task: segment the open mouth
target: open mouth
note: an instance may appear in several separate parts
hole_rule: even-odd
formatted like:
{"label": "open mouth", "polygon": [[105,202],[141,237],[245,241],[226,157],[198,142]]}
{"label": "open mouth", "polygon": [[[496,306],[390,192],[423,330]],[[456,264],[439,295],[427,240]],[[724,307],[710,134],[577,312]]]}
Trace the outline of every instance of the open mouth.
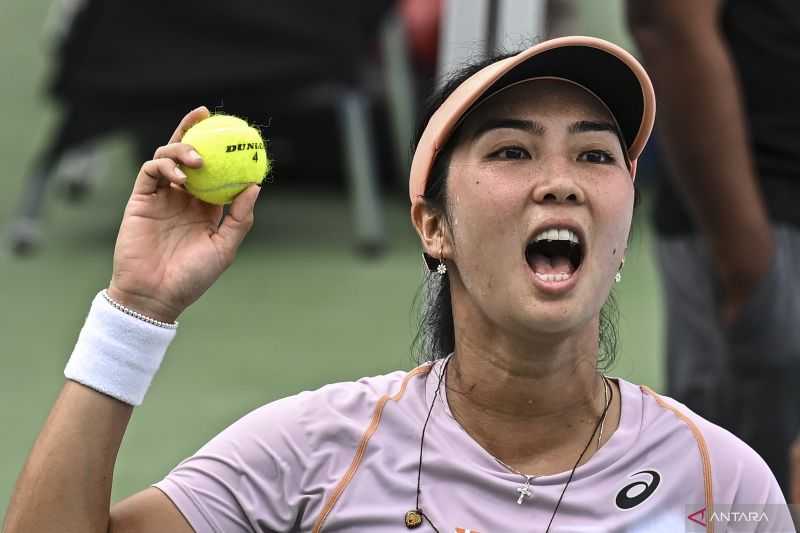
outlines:
{"label": "open mouth", "polygon": [[583,258],[583,245],[578,235],[575,231],[565,228],[549,228],[541,231],[528,242],[525,252],[526,260],[538,279],[545,282],[561,282],[570,279],[580,266]]}

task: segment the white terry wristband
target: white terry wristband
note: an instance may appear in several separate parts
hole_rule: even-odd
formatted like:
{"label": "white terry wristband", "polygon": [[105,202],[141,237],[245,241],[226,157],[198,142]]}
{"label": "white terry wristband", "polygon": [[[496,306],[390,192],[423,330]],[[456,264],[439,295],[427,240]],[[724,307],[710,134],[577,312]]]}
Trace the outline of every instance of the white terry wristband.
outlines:
{"label": "white terry wristband", "polygon": [[73,352],[64,370],[65,377],[136,407],[141,404],[153,378],[160,366],[167,349],[176,333],[175,328],[169,329],[145,322],[118,309],[108,302],[101,292],[95,297]]}

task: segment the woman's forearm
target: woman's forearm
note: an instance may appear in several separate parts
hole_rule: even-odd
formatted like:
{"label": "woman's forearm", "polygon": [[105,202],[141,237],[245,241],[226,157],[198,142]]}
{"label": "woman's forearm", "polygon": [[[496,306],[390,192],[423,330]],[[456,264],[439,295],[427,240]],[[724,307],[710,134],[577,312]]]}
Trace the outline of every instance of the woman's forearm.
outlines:
{"label": "woman's forearm", "polygon": [[40,533],[58,532],[105,533],[108,529],[110,501],[114,465],[133,407],[74,382],[67,381],[58,397],[17,481],[6,516],[3,533],[35,532]]}

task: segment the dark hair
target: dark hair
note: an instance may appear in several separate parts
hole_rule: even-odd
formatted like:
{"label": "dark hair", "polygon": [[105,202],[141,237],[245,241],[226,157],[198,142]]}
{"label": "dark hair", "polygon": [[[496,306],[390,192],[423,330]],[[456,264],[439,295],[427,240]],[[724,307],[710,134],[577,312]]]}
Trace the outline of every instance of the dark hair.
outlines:
{"label": "dark hair", "polygon": [[[420,306],[417,332],[412,343],[412,352],[417,362],[432,361],[443,358],[455,350],[455,334],[449,276],[442,276],[425,268],[425,278],[415,298],[415,307]],[[457,144],[458,129],[452,133],[434,161],[424,191],[424,198],[427,205],[440,213],[447,223],[448,230],[452,227],[447,209],[447,177],[452,153]],[[418,143],[427,124],[434,113],[456,88],[474,74],[489,65],[518,53],[514,52],[497,55],[483,60],[469,63],[449,77],[442,87],[428,99],[416,133],[415,145]],[[600,312],[599,323],[598,368],[608,370],[616,359],[618,335],[617,325],[619,312],[612,292]],[[634,208],[638,203],[638,189],[634,187]],[[419,298],[421,294],[423,299],[420,305]]]}

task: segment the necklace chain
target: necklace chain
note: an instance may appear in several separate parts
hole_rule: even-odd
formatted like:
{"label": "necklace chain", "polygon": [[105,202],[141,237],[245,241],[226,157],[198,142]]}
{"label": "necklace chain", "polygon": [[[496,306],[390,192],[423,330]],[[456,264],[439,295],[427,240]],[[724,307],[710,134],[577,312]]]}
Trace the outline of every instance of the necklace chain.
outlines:
{"label": "necklace chain", "polygon": [[604,426],[607,412],[610,406],[610,402],[608,389],[611,387],[606,376],[602,376],[603,381],[604,401],[604,405],[605,405],[601,419],[599,432],[598,436],[597,447],[598,451],[600,448],[604,430]]}
{"label": "necklace chain", "polygon": [[[530,483],[541,476],[526,474],[514,468],[503,461],[487,450],[488,453],[501,465],[513,473],[525,478],[524,484],[517,488],[516,491],[521,494],[517,500],[517,504],[522,504],[525,499],[529,499],[533,494],[530,488]],[[611,386],[605,376],[602,376],[603,382],[604,404],[604,409],[601,416],[600,425],[597,442],[597,449],[600,448],[602,440],[606,415],[610,405],[609,393],[608,390]]]}
{"label": "necklace chain", "polygon": [[[420,506],[422,465],[425,432],[447,371],[447,368],[452,357],[452,355],[444,362],[437,386],[423,426],[420,441],[420,448],[416,494],[416,503],[415,508],[405,514],[405,524],[410,530],[422,524],[423,519],[427,520],[432,528],[438,533],[439,531],[430,519],[423,511]],[[564,496],[577,468],[591,444],[596,433],[600,430],[598,436],[598,449],[601,443],[604,424],[613,396],[613,388],[609,391],[610,386],[606,377],[602,376],[604,383],[604,393],[605,405],[601,416],[595,426],[591,436],[572,469],[556,504],[546,530],[548,532],[557,513]],[[517,503],[522,504],[525,498],[531,497],[530,482],[538,477],[524,474],[506,464],[498,458],[493,456],[498,462],[513,472],[525,477],[525,483],[517,489],[519,496]]]}

